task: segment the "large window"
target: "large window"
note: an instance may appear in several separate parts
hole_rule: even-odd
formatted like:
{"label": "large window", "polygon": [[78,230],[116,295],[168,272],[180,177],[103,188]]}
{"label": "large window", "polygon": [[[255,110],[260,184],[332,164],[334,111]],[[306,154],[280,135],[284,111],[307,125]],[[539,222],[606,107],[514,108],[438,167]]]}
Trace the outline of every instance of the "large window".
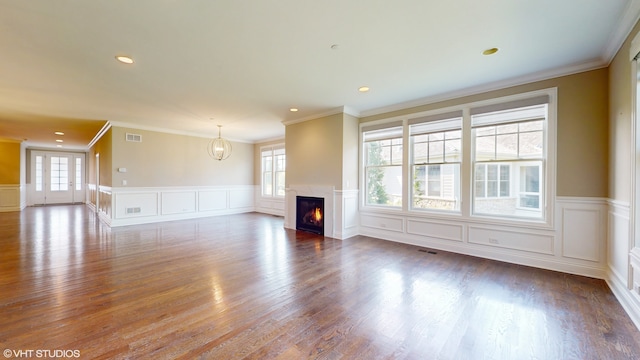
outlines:
{"label": "large window", "polygon": [[526,106],[490,111],[479,111],[471,117],[473,144],[474,174],[473,213],[479,214],[542,219],[542,198],[544,190],[540,181],[542,168],[545,158],[545,125],[547,117],[547,103],[536,105]]}
{"label": "large window", "polygon": [[402,194],[403,178],[402,174],[403,154],[403,128],[396,126],[392,127],[379,129],[372,128],[368,129],[365,128],[363,134],[364,147],[365,177],[365,201],[367,205],[374,205],[402,207]]}
{"label": "large window", "polygon": [[[458,211],[460,207],[460,166],[462,158],[462,113],[455,113],[410,120],[411,150],[412,163],[411,168],[412,175],[411,204],[413,209],[451,210]],[[449,119],[450,115],[455,117]]]}
{"label": "large window", "polygon": [[269,197],[285,197],[285,173],[286,161],[284,145],[279,145],[275,146],[261,148],[261,154],[262,192],[262,196]]}
{"label": "large window", "polygon": [[[552,214],[547,205],[552,199],[555,157],[555,88],[517,96],[462,105],[445,109],[440,113],[433,111],[362,125],[362,205],[373,211],[380,207],[396,207],[408,213],[439,213],[443,216],[484,217],[519,220],[551,222]],[[404,147],[403,140],[409,145]]]}

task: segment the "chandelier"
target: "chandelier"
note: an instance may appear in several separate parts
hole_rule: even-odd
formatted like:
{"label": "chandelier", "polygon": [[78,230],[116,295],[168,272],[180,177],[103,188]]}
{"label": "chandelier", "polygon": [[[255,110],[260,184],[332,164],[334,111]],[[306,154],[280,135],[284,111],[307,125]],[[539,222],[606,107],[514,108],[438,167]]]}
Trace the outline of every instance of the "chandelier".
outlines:
{"label": "chandelier", "polygon": [[215,138],[210,141],[208,147],[208,152],[211,157],[217,160],[225,160],[231,155],[232,147],[231,143],[227,140],[221,137],[221,129],[222,125],[217,125],[219,130],[218,134],[218,138]]}

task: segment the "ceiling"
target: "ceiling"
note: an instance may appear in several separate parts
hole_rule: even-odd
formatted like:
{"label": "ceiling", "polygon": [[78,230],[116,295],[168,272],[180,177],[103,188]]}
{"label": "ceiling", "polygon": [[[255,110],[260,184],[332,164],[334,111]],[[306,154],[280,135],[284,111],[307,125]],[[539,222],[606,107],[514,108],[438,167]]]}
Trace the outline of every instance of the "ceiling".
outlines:
{"label": "ceiling", "polygon": [[[62,149],[85,149],[106,122],[116,125],[202,136],[217,136],[217,124],[222,125],[222,137],[251,143],[285,136],[283,121],[302,120],[344,108],[353,115],[369,115],[396,108],[607,66],[639,17],[640,0],[462,0],[456,1],[410,0],[389,1],[305,0],[216,1],[196,0],[56,0],[0,0],[0,138],[24,140],[32,147],[56,147],[55,138],[63,138]],[[116,54],[132,56],[134,64],[128,66],[115,60]],[[483,50],[496,47],[500,50],[492,56],[482,56]],[[363,94],[357,89],[367,85],[371,90]],[[63,137],[53,135],[54,130],[66,132]]]}

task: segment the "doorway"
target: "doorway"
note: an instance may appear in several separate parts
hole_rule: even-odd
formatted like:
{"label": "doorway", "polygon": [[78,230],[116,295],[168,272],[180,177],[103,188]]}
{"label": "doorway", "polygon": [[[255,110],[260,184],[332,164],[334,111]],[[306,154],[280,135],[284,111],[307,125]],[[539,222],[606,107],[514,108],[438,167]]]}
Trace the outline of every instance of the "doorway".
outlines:
{"label": "doorway", "polygon": [[30,159],[31,164],[30,169],[31,178],[30,185],[30,205],[66,204],[71,203],[81,203],[85,202],[85,153],[79,153],[53,152],[39,151],[32,151]]}

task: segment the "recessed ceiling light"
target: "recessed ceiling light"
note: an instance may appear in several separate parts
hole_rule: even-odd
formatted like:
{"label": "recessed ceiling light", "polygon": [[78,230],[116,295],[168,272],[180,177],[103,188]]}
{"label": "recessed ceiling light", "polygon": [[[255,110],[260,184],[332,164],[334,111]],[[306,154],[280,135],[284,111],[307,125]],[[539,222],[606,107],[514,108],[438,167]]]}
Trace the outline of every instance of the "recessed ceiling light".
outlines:
{"label": "recessed ceiling light", "polygon": [[300,109],[296,108],[290,108],[290,110],[289,108],[290,112],[296,112]]}
{"label": "recessed ceiling light", "polygon": [[60,136],[64,135],[64,132],[56,131],[58,132],[54,132],[55,135],[59,135]]}
{"label": "recessed ceiling light", "polygon": [[131,57],[122,55],[120,55],[115,57],[119,62],[127,64],[133,64],[134,62],[134,61]]}
{"label": "recessed ceiling light", "polygon": [[486,56],[495,54],[496,53],[500,50],[499,49],[494,47],[495,48],[490,48],[483,51],[482,54]]}
{"label": "recessed ceiling light", "polygon": [[61,143],[64,141],[61,139],[57,139],[54,141]]}
{"label": "recessed ceiling light", "polygon": [[370,88],[366,86],[362,86],[357,90],[360,92],[367,92],[371,89]]}

